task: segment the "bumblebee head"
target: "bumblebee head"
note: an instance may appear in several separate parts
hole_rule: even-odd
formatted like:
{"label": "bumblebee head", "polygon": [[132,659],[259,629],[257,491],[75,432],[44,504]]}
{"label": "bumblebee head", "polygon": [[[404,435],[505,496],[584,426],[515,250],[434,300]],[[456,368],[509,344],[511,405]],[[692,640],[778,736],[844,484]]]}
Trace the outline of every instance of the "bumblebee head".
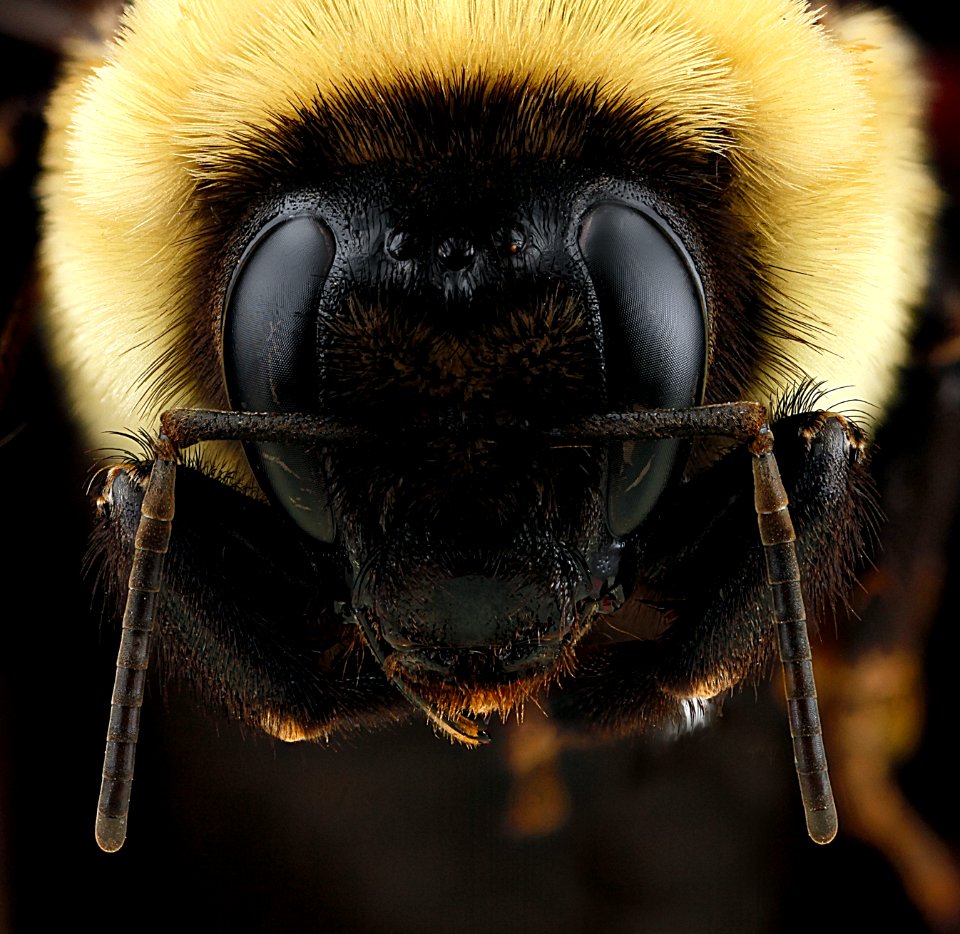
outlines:
{"label": "bumblebee head", "polygon": [[404,168],[373,166],[341,172],[320,187],[270,196],[254,210],[225,296],[222,338],[225,383],[232,409],[280,414],[322,413],[356,426],[377,442],[355,449],[248,443],[247,453],[262,490],[308,536],[343,550],[357,610],[368,614],[403,674],[483,688],[552,673],[584,627],[584,604],[615,576],[620,542],[639,528],[664,488],[683,467],[685,449],[679,441],[551,447],[544,430],[579,416],[638,407],[683,408],[700,402],[704,390],[708,337],[705,292],[695,261],[652,191],[641,184],[555,163],[503,161],[483,166],[443,163]]}

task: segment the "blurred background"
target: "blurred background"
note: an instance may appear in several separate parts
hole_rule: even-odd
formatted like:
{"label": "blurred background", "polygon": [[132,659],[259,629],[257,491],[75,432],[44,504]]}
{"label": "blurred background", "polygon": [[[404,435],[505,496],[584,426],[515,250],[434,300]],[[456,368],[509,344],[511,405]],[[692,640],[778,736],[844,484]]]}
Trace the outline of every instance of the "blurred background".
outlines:
{"label": "blurred background", "polygon": [[[960,224],[955,206],[944,212],[931,297],[921,319],[902,397],[875,449],[888,528],[877,567],[865,574],[855,620],[824,628],[814,647],[842,831],[832,846],[816,847],[806,837],[778,676],[725,702],[721,719],[693,734],[558,751],[544,722],[531,710],[523,729],[493,724],[493,746],[474,753],[437,740],[419,718],[373,735],[346,738],[333,748],[275,743],[201,710],[173,672],[154,677],[147,695],[128,840],[120,854],[102,854],[92,836],[118,633],[81,574],[90,515],[84,493],[91,458],[73,437],[33,331],[36,217],[32,194],[45,95],[56,74],[66,35],[90,33],[94,3],[4,0],[0,4],[0,197],[6,229],[0,280],[0,516],[3,649],[0,653],[0,932],[46,930],[61,922],[95,921],[105,928],[394,932],[798,932],[821,926],[906,931],[960,931],[960,824],[952,746],[957,729],[953,687],[958,679],[957,495],[960,490]],[[932,148],[944,188],[955,200],[960,187],[960,38],[946,23],[943,5],[916,1],[897,10],[925,45],[924,64],[930,79]]]}

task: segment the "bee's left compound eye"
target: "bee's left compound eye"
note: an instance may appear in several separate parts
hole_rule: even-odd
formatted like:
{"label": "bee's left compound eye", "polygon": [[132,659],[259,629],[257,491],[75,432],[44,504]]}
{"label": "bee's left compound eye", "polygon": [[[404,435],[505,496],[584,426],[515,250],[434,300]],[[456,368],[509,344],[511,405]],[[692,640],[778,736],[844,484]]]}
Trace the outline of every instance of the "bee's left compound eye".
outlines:
{"label": "bee's left compound eye", "polygon": [[[335,241],[328,227],[312,215],[284,216],[265,226],[247,248],[234,275],[227,296],[223,330],[224,373],[230,403],[236,410],[279,414],[314,411],[316,404],[316,326],[320,296],[335,255]],[[332,542],[336,530],[317,459],[302,448],[273,443],[247,445],[249,457],[263,489],[269,491],[304,531],[322,541]]]}
{"label": "bee's left compound eye", "polygon": [[[702,399],[707,355],[707,323],[704,291],[692,260],[675,233],[654,212],[618,202],[602,202],[589,209],[581,221],[579,244],[600,312],[608,393],[613,408],[683,408],[698,404]],[[635,532],[654,506],[676,469],[680,468],[684,443],[676,439],[611,445],[606,517],[611,531],[618,538]]]}

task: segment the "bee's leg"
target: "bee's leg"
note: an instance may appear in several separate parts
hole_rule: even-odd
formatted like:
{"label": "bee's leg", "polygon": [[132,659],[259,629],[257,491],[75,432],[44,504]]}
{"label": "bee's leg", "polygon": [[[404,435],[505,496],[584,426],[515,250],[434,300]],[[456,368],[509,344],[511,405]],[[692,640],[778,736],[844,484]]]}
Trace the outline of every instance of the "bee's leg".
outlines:
{"label": "bee's leg", "polygon": [[[310,544],[277,517],[273,509],[183,465],[177,469],[176,515],[163,573],[158,632],[162,659],[232,715],[287,740],[323,738],[336,729],[375,726],[406,712],[406,705],[375,662],[361,649],[360,632],[337,612],[337,601],[348,597],[341,570],[322,546]],[[98,501],[100,521],[93,546],[105,556],[108,583],[123,600],[146,478],[144,464],[111,470],[106,488]]]}
{"label": "bee's leg", "polygon": [[[636,592],[661,595],[674,612],[668,629],[656,640],[622,642],[581,651],[576,671],[550,700],[559,718],[570,726],[611,733],[627,733],[670,722],[683,723],[698,700],[712,698],[764,670],[775,655],[776,639],[764,556],[758,535],[749,454],[737,450],[674,492],[643,531],[643,540],[634,553]],[[780,419],[774,426],[776,453],[791,504],[803,592],[812,617],[847,588],[862,558],[864,530],[873,524],[876,511],[862,457],[862,435],[846,418],[828,413],[805,413]],[[630,617],[631,601],[620,612]]]}

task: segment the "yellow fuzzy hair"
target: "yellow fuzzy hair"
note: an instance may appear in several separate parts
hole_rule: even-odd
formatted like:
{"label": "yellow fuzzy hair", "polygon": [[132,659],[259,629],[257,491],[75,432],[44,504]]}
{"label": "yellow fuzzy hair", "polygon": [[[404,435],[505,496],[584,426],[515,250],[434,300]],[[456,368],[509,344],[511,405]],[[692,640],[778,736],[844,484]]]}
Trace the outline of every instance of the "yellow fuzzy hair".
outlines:
{"label": "yellow fuzzy hair", "polygon": [[[547,83],[559,74],[573,86],[598,87],[599,101],[628,101],[652,114],[686,150],[717,154],[732,166],[731,208],[756,235],[763,268],[784,319],[805,321],[816,345],[770,337],[774,351],[846,398],[881,407],[889,398],[905,351],[908,311],[925,276],[924,242],[936,195],[922,164],[922,141],[917,125],[922,93],[907,47],[882,14],[865,13],[820,23],[805,3],[792,0],[165,0],[139,0],[125,15],[120,33],[96,61],[77,61],[50,105],[51,136],[41,188],[47,216],[43,260],[51,293],[44,324],[74,407],[91,444],[103,444],[102,431],[143,427],[154,431],[160,410],[171,405],[212,406],[197,378],[157,392],[148,377],[183,334],[190,305],[181,270],[200,234],[193,205],[200,187],[216,183],[249,132],[274,125],[316,97],[360,85],[388,88],[404,75],[427,75],[442,85],[476,73]],[[756,369],[750,396],[763,402],[780,388],[777,371]]]}

